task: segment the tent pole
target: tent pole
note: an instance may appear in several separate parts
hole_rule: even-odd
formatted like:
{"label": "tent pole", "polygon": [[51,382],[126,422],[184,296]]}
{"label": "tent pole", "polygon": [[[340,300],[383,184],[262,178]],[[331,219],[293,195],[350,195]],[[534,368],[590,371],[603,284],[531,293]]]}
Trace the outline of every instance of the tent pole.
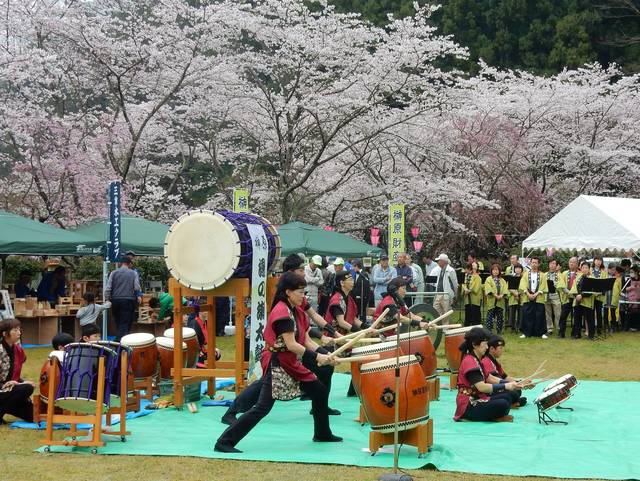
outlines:
{"label": "tent pole", "polygon": [[0,290],[4,282],[4,274],[6,267],[6,263],[7,255],[1,255],[0,258]]}

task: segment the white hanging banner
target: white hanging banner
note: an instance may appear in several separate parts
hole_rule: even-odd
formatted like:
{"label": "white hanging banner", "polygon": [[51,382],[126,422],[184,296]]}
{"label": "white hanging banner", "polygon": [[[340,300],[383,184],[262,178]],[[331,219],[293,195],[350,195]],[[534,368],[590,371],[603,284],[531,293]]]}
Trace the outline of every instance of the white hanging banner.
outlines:
{"label": "white hanging banner", "polygon": [[251,293],[250,349],[248,375],[248,380],[259,379],[263,375],[260,361],[262,352],[265,346],[264,335],[267,320],[266,315],[267,310],[266,301],[266,287],[268,252],[268,242],[263,225],[247,224],[247,228],[251,238],[252,246],[252,268]]}

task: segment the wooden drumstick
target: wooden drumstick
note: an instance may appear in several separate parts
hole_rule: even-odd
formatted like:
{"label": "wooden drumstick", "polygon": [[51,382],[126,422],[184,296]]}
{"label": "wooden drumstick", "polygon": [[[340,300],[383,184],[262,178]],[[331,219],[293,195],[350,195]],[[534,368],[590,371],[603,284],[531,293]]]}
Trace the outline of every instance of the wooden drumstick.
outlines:
{"label": "wooden drumstick", "polygon": [[439,322],[447,318],[453,314],[455,312],[452,310],[450,310],[433,320],[428,322],[428,323],[430,326]]}
{"label": "wooden drumstick", "polygon": [[379,359],[381,355],[377,354],[370,354],[372,355],[367,355],[359,356],[344,358],[335,358],[334,360],[339,363],[344,363],[351,362],[349,363],[357,362],[361,362],[374,361]]}
{"label": "wooden drumstick", "polygon": [[378,323],[382,321],[385,318],[389,311],[388,307],[381,314],[372,325],[371,327],[365,330],[358,333],[358,335],[351,339],[345,344],[332,353],[329,354],[329,356],[335,358],[341,353],[348,349],[356,343],[360,339],[364,337],[368,334],[374,330]]}
{"label": "wooden drumstick", "polygon": [[462,324],[452,324],[448,325],[441,325],[443,326],[437,325],[431,326],[429,327],[434,328],[444,330],[462,327]]}
{"label": "wooden drumstick", "polygon": [[[361,343],[378,343],[382,341],[378,338],[370,338],[364,337],[366,338],[361,338],[356,342]],[[347,339],[343,340],[343,338],[332,338],[331,340],[326,343],[329,344],[340,344],[344,342],[347,342]]]}

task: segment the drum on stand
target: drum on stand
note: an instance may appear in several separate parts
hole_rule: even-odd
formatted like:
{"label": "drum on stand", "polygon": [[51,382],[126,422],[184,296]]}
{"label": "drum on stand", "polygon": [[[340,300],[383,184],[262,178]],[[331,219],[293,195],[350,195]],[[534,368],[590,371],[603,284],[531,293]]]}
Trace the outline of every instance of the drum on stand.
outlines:
{"label": "drum on stand", "polygon": [[111,390],[110,407],[119,407],[122,397],[126,398],[126,393],[121,393],[121,372],[122,368],[121,363],[122,358],[121,357],[123,351],[127,351],[128,360],[128,364],[125,368],[127,373],[127,387],[128,391],[133,391],[133,377],[131,374],[131,363],[132,349],[128,346],[117,342],[100,340],[93,343],[110,348],[116,353],[117,358],[117,362],[113,365],[110,373],[106,374],[111,380]]}
{"label": "drum on stand", "polygon": [[[200,350],[200,346],[198,341],[196,332],[194,329],[187,327],[182,327],[182,338],[187,346],[187,354],[186,367],[192,368],[196,366]],[[171,328],[164,331],[164,337],[174,339],[174,328]]]}
{"label": "drum on stand", "polygon": [[482,327],[481,325],[476,325],[465,327],[445,330],[445,350],[448,364],[452,373],[458,373],[462,358],[462,353],[459,348],[462,343],[467,332],[475,328]]}
{"label": "drum on stand", "polygon": [[[156,338],[158,354],[160,361],[160,379],[172,379],[171,370],[174,366],[174,339],[166,337],[160,337]],[[187,355],[187,345],[184,341],[182,344],[182,356],[184,367],[186,367]]]}
{"label": "drum on stand", "polygon": [[[415,355],[419,362],[424,372],[425,377],[429,378],[435,375],[437,367],[437,358],[435,350],[428,332],[424,330],[418,330],[405,333],[399,335],[400,339],[400,346],[403,353]],[[388,336],[387,340],[395,344],[397,339],[396,335]]]}
{"label": "drum on stand", "polygon": [[[393,358],[395,361],[397,342],[382,342],[371,345],[358,347],[351,350],[351,356],[365,356],[374,354],[378,354],[381,359],[389,359]],[[360,393],[360,368],[362,364],[361,362],[351,362],[351,367],[352,381],[354,389],[359,397]],[[400,356],[407,354],[400,349]]]}
{"label": "drum on stand", "polygon": [[555,380],[543,389],[545,392],[550,390],[561,384],[570,390],[573,390],[578,384],[577,378],[571,374],[567,374]]}
{"label": "drum on stand", "polygon": [[[96,408],[98,384],[104,381],[104,397],[102,409],[105,413],[109,407],[111,388],[111,379],[108,373],[113,373],[115,365],[118,361],[116,352],[109,348],[95,343],[72,343],[65,346],[64,356],[61,371],[60,385],[55,400],[56,406],[69,411],[90,414],[95,413]],[[105,361],[105,379],[102,381],[98,379],[99,358],[103,357]]]}
{"label": "drum on stand", "polygon": [[281,249],[280,238],[275,228],[265,219],[254,214],[225,211],[194,210],[182,215],[170,228],[165,239],[164,256],[168,270],[175,279],[186,287],[203,291],[213,289],[223,284],[232,277],[247,278],[251,276],[252,270],[253,246],[247,224],[261,225],[266,233],[268,254],[268,270],[272,269],[280,254]]}
{"label": "drum on stand", "polygon": [[400,356],[399,362],[400,368],[400,393],[395,393],[395,379],[396,359],[387,359],[364,364],[360,367],[361,397],[361,403],[371,426],[371,430],[382,433],[392,432],[395,428],[395,408],[396,396],[398,397],[399,417],[398,429],[401,431],[413,428],[420,424],[427,422],[429,418],[428,413],[429,400],[428,389],[423,372],[416,357],[412,355]]}
{"label": "drum on stand", "polygon": [[138,379],[147,378],[155,375],[157,371],[158,357],[158,351],[156,345],[156,337],[149,333],[134,333],[123,336],[120,341],[122,345],[127,346],[131,348],[130,363],[134,378]]}
{"label": "drum on stand", "polygon": [[540,411],[545,412],[553,408],[558,406],[569,399],[571,395],[571,392],[569,388],[563,384],[558,384],[548,390],[546,390],[535,399],[534,403],[539,407]]}
{"label": "drum on stand", "polygon": [[[48,402],[49,382],[52,381],[50,376],[51,370],[50,358],[55,357],[59,360],[60,365],[62,365],[64,355],[64,351],[60,350],[53,350],[49,355],[42,367],[39,380],[39,387],[40,397],[44,402]],[[53,380],[54,386],[54,393],[57,393],[60,381],[60,371],[55,379]]]}

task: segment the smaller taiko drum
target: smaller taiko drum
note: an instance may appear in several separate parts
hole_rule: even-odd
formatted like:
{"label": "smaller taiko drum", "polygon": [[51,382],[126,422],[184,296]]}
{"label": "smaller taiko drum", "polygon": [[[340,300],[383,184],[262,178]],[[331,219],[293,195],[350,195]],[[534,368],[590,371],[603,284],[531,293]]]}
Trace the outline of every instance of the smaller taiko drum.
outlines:
{"label": "smaller taiko drum", "polygon": [[[400,347],[405,354],[412,354],[416,356],[424,372],[425,377],[429,378],[435,375],[437,367],[437,356],[432,342],[428,332],[424,330],[418,330],[405,333],[399,335],[400,341]],[[387,337],[387,341],[394,342],[397,340],[397,335]]]}
{"label": "smaller taiko drum", "polygon": [[547,391],[563,383],[568,390],[572,390],[579,384],[575,376],[571,374],[567,374],[557,379],[544,388],[544,391]]}
{"label": "smaller taiko drum", "polygon": [[[39,385],[40,397],[44,402],[48,401],[50,376],[51,370],[51,364],[50,359],[55,356],[59,361],[60,367],[62,364],[64,356],[64,351],[59,350],[55,350],[50,352],[49,356],[43,365],[40,374]],[[60,369],[58,369],[58,376],[53,380],[54,388],[54,395],[57,392],[60,380]]]}
{"label": "smaller taiko drum", "polygon": [[[200,350],[200,347],[195,330],[188,327],[182,327],[182,338],[187,346],[187,361],[186,366],[191,368],[196,366]],[[171,328],[164,331],[164,336],[173,339],[174,337],[174,328]]]}
{"label": "smaller taiko drum", "polygon": [[149,333],[133,333],[122,337],[120,343],[131,348],[131,358],[130,363],[134,378],[138,379],[150,377],[155,375],[157,371],[158,357],[158,351],[156,345],[156,337]]}
{"label": "smaller taiko drum", "polygon": [[[382,342],[370,345],[358,347],[351,350],[351,356],[366,356],[376,354],[382,359],[396,358],[396,352],[397,342]],[[357,394],[360,395],[360,370],[361,362],[351,362],[351,368],[352,380],[353,386]],[[400,349],[400,356],[406,354]]]}
{"label": "smaller taiko drum", "polygon": [[[161,379],[171,379],[171,370],[174,366],[174,339],[166,337],[158,337],[156,339],[158,354],[160,361],[160,375]],[[183,367],[186,367],[187,353],[187,346],[185,342],[182,342],[182,351]]]}
{"label": "smaller taiko drum", "polygon": [[465,327],[445,330],[445,350],[446,356],[450,370],[454,373],[458,373],[462,358],[462,353],[460,350],[460,346],[464,340],[466,333],[475,328],[481,328],[481,325],[476,325]]}
{"label": "smaller taiko drum", "polygon": [[397,399],[399,410],[399,417],[398,430],[407,430],[427,422],[429,418],[428,412],[429,402],[428,386],[418,360],[414,355],[406,355],[399,358],[400,378],[400,393],[395,393],[395,380],[396,358],[386,359],[364,364],[360,367],[361,385],[361,403],[371,427],[372,431],[384,433],[393,432],[395,427],[395,403]]}
{"label": "smaller taiko drum", "polygon": [[541,411],[546,411],[558,406],[570,398],[571,394],[570,389],[563,384],[559,384],[545,391],[534,400],[535,404],[538,405]]}

